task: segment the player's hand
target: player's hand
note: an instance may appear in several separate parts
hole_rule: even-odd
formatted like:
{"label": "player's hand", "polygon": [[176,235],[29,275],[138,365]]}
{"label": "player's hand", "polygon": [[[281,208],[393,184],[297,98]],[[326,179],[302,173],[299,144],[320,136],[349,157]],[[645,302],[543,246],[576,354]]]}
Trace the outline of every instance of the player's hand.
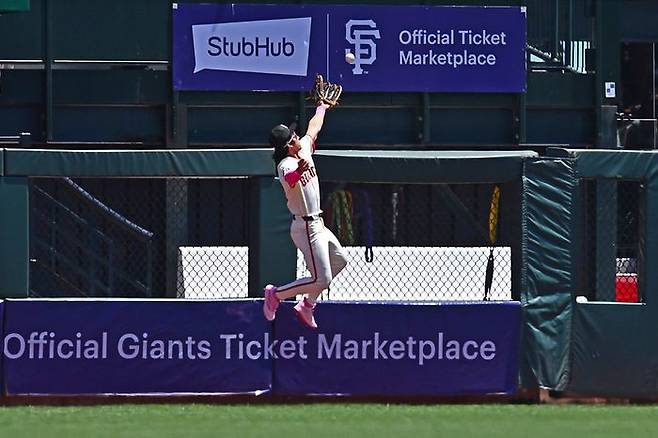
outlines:
{"label": "player's hand", "polygon": [[308,161],[302,158],[300,158],[298,162],[298,166],[297,171],[301,174],[308,170],[310,166]]}
{"label": "player's hand", "polygon": [[310,99],[315,100],[318,105],[325,104],[328,108],[332,108],[338,105],[342,92],[342,86],[334,83],[331,83],[325,80],[321,74],[317,74],[315,80],[313,88],[310,94]]}

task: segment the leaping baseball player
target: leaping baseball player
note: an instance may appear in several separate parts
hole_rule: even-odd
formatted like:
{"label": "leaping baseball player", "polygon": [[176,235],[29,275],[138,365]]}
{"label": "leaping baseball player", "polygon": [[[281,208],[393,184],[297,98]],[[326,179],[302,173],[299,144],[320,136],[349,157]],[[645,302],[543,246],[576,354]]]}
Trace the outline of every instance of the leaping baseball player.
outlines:
{"label": "leaping baseball player", "polygon": [[319,182],[312,155],[315,151],[317,137],[322,128],[326,111],[337,104],[343,87],[325,81],[318,74],[313,92],[318,104],[315,114],[309,121],[307,132],[303,137],[299,137],[295,131],[294,126],[278,125],[271,130],[269,141],[274,150],[273,157],[277,174],[286,196],[288,208],[293,217],[290,230],[291,238],[298,249],[302,252],[311,275],[278,287],[270,284],[265,286],[263,312],[268,321],[274,320],[281,300],[301,295],[301,299],[293,308],[296,315],[304,324],[313,329],[318,327],[314,317],[316,302],[321,293],[328,288],[332,280],[347,264],[343,249],[335,235],[325,226],[322,216]]}

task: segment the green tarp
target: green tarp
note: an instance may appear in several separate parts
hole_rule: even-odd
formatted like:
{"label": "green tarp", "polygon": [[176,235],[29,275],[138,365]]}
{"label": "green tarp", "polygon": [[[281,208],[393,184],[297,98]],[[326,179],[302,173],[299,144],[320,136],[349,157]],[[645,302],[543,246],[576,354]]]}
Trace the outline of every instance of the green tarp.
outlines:
{"label": "green tarp", "polygon": [[572,258],[572,246],[571,233],[573,225],[572,215],[576,182],[572,160],[537,159],[526,161],[523,180],[522,225],[523,229],[522,244],[523,249],[521,301],[524,311],[524,324],[522,350],[523,386],[530,386],[533,380],[543,387],[560,390],[565,388],[569,379],[572,293],[574,264]]}
{"label": "green tarp", "polygon": [[[7,175],[26,176],[87,176],[91,177],[114,176],[158,177],[179,176],[266,176],[274,174],[270,149],[165,150],[51,150],[5,149],[5,171]],[[503,182],[519,180],[522,170],[522,163],[525,158],[538,156],[534,151],[493,152],[453,151],[365,151],[333,150],[316,152],[314,159],[322,178],[326,180],[365,182],[431,183],[444,182],[476,183],[481,182]]]}
{"label": "green tarp", "polygon": [[237,176],[264,175],[273,171],[270,151],[262,149],[238,150],[67,150],[5,149],[5,170],[8,175],[33,176],[87,176],[92,177],[114,176],[155,177],[178,176]]}

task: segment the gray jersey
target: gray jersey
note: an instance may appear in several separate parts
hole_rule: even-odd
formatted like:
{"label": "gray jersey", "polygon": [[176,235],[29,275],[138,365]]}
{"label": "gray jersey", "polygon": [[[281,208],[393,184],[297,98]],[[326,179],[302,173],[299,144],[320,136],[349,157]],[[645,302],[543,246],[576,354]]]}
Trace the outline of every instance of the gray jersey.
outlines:
{"label": "gray jersey", "polygon": [[297,216],[301,216],[316,215],[321,213],[319,183],[314,162],[312,157],[313,149],[313,142],[310,136],[304,136],[299,140],[301,144],[301,149],[297,155],[309,162],[309,169],[302,174],[300,179],[292,188],[284,178],[287,173],[295,171],[298,168],[298,158],[288,156],[282,160],[277,167],[277,173],[285,193],[287,200],[287,205],[290,212]]}

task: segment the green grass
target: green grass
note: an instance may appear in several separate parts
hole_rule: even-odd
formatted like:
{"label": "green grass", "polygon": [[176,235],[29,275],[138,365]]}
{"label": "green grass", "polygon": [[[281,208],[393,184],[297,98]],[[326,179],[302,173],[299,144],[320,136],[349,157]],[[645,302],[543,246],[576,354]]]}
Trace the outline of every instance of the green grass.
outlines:
{"label": "green grass", "polygon": [[266,437],[343,438],[356,436],[369,438],[392,437],[506,437],[558,438],[653,437],[658,436],[658,406],[523,405],[412,405],[360,404],[320,404],[269,405],[204,405],[200,404],[160,405],[116,405],[73,407],[57,407],[35,406],[0,408],[0,436],[5,437],[143,437]]}

